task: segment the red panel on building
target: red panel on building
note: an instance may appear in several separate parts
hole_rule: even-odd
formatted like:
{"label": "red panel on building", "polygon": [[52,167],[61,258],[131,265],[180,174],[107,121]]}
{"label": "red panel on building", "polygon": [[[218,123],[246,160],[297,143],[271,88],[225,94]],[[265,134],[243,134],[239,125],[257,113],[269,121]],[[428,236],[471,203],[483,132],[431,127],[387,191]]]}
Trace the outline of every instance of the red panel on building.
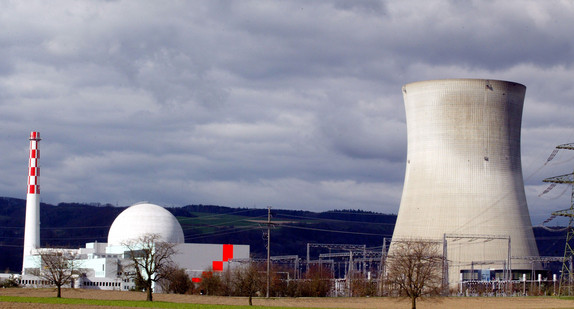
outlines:
{"label": "red panel on building", "polygon": [[233,259],[233,245],[229,244],[224,244],[223,247],[223,262],[227,262],[231,259]]}
{"label": "red panel on building", "polygon": [[213,272],[202,272],[202,278],[211,278],[213,274],[211,273]]}
{"label": "red panel on building", "polygon": [[192,278],[192,282],[196,283],[200,283],[202,280],[201,278]]}
{"label": "red panel on building", "polygon": [[213,261],[212,265],[213,271],[223,271],[223,261]]}

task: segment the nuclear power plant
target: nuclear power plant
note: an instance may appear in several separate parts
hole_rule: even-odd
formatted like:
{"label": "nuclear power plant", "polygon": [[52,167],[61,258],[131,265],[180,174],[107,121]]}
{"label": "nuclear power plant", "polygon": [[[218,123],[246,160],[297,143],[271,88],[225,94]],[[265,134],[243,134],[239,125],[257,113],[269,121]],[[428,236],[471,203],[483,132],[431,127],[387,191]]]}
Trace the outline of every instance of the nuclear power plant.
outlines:
{"label": "nuclear power plant", "polygon": [[463,280],[504,280],[521,278],[526,269],[529,277],[532,269],[539,270],[538,254],[526,201],[521,164],[520,138],[522,113],[526,87],[518,83],[496,80],[470,79],[447,79],[409,83],[402,88],[406,113],[408,145],[404,186],[392,242],[393,244],[403,240],[426,240],[439,242],[448,264],[448,281],[453,284]]}
{"label": "nuclear power plant", "polygon": [[[111,290],[133,290],[136,285],[134,278],[127,272],[134,271],[128,268],[130,251],[127,244],[138,240],[147,235],[156,235],[158,241],[174,244],[175,253],[171,258],[176,266],[183,269],[194,282],[200,282],[205,271],[221,272],[230,269],[235,261],[249,259],[250,249],[249,245],[218,244],[201,244],[185,243],[184,234],[179,222],[169,211],[160,206],[145,202],[134,204],[119,214],[110,227],[107,243],[96,242],[86,243],[84,248],[40,248],[40,189],[39,184],[40,168],[39,161],[40,155],[39,150],[40,132],[30,132],[30,149],[29,170],[22,272],[20,282],[23,286],[42,287],[51,284],[37,275],[38,271],[42,269],[41,253],[52,251],[62,254],[72,255],[81,267],[83,272],[71,286],[77,288]],[[161,291],[160,286],[154,286],[155,291]]]}
{"label": "nuclear power plant", "polygon": [[[406,114],[408,144],[404,185],[397,218],[389,251],[386,253],[386,238],[378,252],[368,255],[363,244],[361,268],[371,281],[371,268],[382,283],[385,272],[387,254],[393,256],[396,244],[405,241],[423,241],[437,244],[444,259],[442,282],[454,286],[466,281],[507,282],[514,280],[532,280],[543,271],[530,219],[525,193],[521,161],[521,122],[526,89],[524,85],[508,81],[476,79],[446,79],[415,82],[404,85],[402,89]],[[149,233],[160,235],[163,241],[176,244],[178,253],[174,259],[178,266],[185,269],[196,283],[200,278],[200,274],[209,268],[216,272],[228,269],[233,261],[249,259],[249,245],[220,245],[186,244],[184,234],[177,219],[167,209],[148,203],[139,203],[128,208],[118,216],[110,228],[107,243],[87,243],[85,247],[68,251],[80,257],[86,271],[76,284],[82,288],[116,289],[126,290],[134,288],[134,283],[126,280],[121,267],[127,253],[125,243]],[[30,136],[30,153],[22,283],[29,286],[39,285],[37,279],[29,275],[29,270],[40,267],[38,250],[40,245],[39,132],[32,132]],[[334,255],[348,257],[345,276],[354,272],[357,260],[348,244],[316,244],[329,249],[329,255],[325,255],[334,266]],[[331,246],[350,251],[331,255]],[[307,268],[312,262],[309,257],[309,249],[312,244],[307,244]],[[298,269],[299,256],[282,256],[294,260]],[[379,262],[380,268],[371,267]],[[319,264],[324,263],[319,255]]]}

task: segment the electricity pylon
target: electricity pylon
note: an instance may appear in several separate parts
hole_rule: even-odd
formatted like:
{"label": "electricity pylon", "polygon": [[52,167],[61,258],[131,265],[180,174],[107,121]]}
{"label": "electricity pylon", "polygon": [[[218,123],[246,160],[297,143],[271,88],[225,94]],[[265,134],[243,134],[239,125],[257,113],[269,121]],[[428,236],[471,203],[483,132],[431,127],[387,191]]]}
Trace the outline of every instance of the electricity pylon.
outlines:
{"label": "electricity pylon", "polygon": [[[570,243],[574,236],[574,228],[573,224],[574,220],[574,186],[572,186],[570,205],[568,209],[561,210],[553,212],[551,216],[560,216],[568,218],[567,234],[566,238],[563,262],[559,287],[559,293],[561,296],[563,287],[567,282],[568,290],[568,294],[571,295],[573,276],[573,271],[572,258],[574,255],[574,251]],[[547,178],[542,181],[557,184],[568,184],[572,185],[574,182],[574,173],[563,175]],[[559,149],[574,150],[574,143],[569,144],[565,144],[557,146],[551,157],[553,157]]]}

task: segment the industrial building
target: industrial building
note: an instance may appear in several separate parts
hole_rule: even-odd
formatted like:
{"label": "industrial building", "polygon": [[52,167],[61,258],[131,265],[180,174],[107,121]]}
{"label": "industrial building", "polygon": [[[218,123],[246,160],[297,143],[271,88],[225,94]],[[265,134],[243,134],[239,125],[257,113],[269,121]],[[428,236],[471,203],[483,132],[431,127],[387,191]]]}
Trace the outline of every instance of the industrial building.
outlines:
{"label": "industrial building", "polygon": [[[194,282],[199,282],[203,272],[208,271],[220,272],[232,267],[234,259],[244,260],[249,258],[249,245],[215,244],[202,244],[184,243],[183,232],[180,224],[172,214],[161,206],[147,203],[139,203],[129,207],[118,215],[110,228],[107,243],[92,242],[86,244],[85,248],[73,249],[52,249],[56,250],[64,250],[69,254],[76,255],[77,263],[82,270],[82,275],[73,283],[76,288],[115,290],[129,290],[136,287],[133,278],[124,272],[125,266],[129,264],[127,258],[128,250],[123,244],[147,234],[156,234],[160,236],[160,241],[177,244],[174,248],[176,252],[172,258],[176,266],[184,269]],[[40,257],[36,253],[39,248],[35,248],[25,257],[21,282],[25,286],[42,286],[41,279],[31,275],[31,269],[40,267]]]}
{"label": "industrial building", "polygon": [[452,285],[465,280],[506,280],[522,278],[524,272],[530,280],[531,273],[541,269],[526,200],[522,173],[520,145],[521,123],[526,87],[518,83],[496,80],[472,79],[447,79],[409,83],[402,87],[407,123],[408,146],[404,186],[392,242],[389,254],[393,254],[393,244],[405,240],[422,240],[438,242],[448,263],[446,275],[448,282]]}
{"label": "industrial building", "polygon": [[160,241],[175,244],[175,254],[171,257],[176,266],[184,269],[194,282],[199,282],[203,272],[208,271],[220,272],[231,268],[234,260],[242,260],[249,259],[250,250],[249,245],[217,244],[201,244],[185,243],[184,235],[181,226],[175,217],[163,207],[145,202],[132,205],[118,215],[110,227],[107,243],[92,242],[86,244],[84,248],[72,248],[68,249],[56,248],[40,248],[40,220],[39,203],[40,199],[39,178],[39,146],[40,136],[39,132],[32,132],[30,138],[30,157],[26,211],[23,266],[21,279],[21,285],[35,287],[49,284],[32,274],[32,270],[40,268],[40,261],[39,250],[52,250],[75,256],[76,261],[82,270],[82,274],[74,282],[74,287],[78,288],[112,290],[129,290],[135,287],[134,279],[126,273],[129,251],[125,245],[145,235],[152,234],[158,235]]}
{"label": "industrial building", "polygon": [[[526,89],[524,85],[508,81],[477,79],[446,79],[416,82],[405,85],[402,89],[406,114],[408,144],[404,185],[397,219],[388,255],[392,256],[394,244],[407,240],[418,240],[439,243],[445,260],[444,280],[452,286],[464,281],[489,281],[532,280],[534,275],[542,270],[526,201],[522,171],[520,141],[522,114]],[[166,241],[177,244],[178,253],[173,260],[197,280],[205,269],[221,271],[237,260],[249,258],[249,245],[219,245],[185,244],[182,230],[176,218],[160,206],[144,203],[131,206],[118,216],[110,228],[107,243],[90,243],[76,251],[90,268],[79,285],[86,288],[131,289],[133,284],[123,278],[118,266],[126,253],[122,243],[145,233],[158,233]],[[38,206],[39,202],[39,133],[33,131],[30,140],[30,171],[25,231],[23,279],[27,280],[27,269],[38,265],[36,250],[39,244]],[[362,269],[367,273],[376,268],[364,266],[374,264],[363,251]],[[356,262],[351,251],[346,267],[351,274]],[[382,270],[386,254],[383,248],[380,260]],[[299,258],[295,256],[295,270],[297,274]],[[308,253],[307,264],[311,263]]]}

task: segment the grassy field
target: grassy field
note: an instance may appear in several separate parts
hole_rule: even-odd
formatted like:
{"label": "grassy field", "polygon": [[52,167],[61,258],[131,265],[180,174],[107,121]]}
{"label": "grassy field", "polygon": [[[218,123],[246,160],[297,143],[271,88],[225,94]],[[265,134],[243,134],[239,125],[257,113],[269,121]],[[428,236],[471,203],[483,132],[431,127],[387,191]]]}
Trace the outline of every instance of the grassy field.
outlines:
{"label": "grassy field", "polygon": [[[0,308],[2,303],[9,303],[36,304],[67,305],[72,305],[75,307],[89,305],[94,306],[117,307],[155,308],[209,309],[214,309],[218,308],[223,309],[227,308],[234,309],[242,309],[253,308],[248,306],[243,306],[207,304],[179,303],[160,301],[149,302],[145,301],[129,300],[113,300],[91,299],[69,298],[41,297],[6,296],[0,296]],[[260,307],[263,308],[267,308],[280,309],[276,307]]]}
{"label": "grassy field", "polygon": [[[194,217],[176,217],[184,230],[189,229],[195,229],[201,233],[212,233],[217,231],[220,229],[232,226],[236,228],[250,228],[259,227],[261,224],[254,221],[265,221],[267,217],[255,217],[238,215],[228,214],[217,214],[198,212],[191,212],[189,213],[196,216]],[[298,219],[296,220],[290,219],[289,222],[293,223],[293,222],[310,224],[318,222],[317,220],[307,219]]]}
{"label": "grassy field", "polygon": [[[388,308],[393,309],[410,308],[410,303],[407,299],[387,298],[282,298],[254,298],[254,307],[249,307],[247,298],[241,297],[218,297],[191,295],[154,294],[154,302],[145,302],[145,293],[135,292],[76,290],[67,289],[63,291],[63,299],[54,298],[56,292],[52,289],[0,289],[0,308],[18,309],[23,308],[97,308],[178,308],[211,309],[219,308],[226,309],[268,308],[273,309],[292,308]],[[446,308],[493,309],[514,308],[519,309],[574,308],[574,299],[560,299],[553,297],[489,297],[475,297],[471,298],[461,297],[448,297],[422,300],[417,303],[417,307],[422,309],[427,308],[431,309]]]}
{"label": "grassy field", "polygon": [[198,231],[198,233],[203,234],[213,233],[223,228],[227,228],[231,226],[238,228],[244,228],[257,227],[258,224],[248,220],[254,220],[255,218],[246,216],[222,214],[197,213],[193,212],[196,217],[177,217],[184,230],[189,229],[194,229]]}

